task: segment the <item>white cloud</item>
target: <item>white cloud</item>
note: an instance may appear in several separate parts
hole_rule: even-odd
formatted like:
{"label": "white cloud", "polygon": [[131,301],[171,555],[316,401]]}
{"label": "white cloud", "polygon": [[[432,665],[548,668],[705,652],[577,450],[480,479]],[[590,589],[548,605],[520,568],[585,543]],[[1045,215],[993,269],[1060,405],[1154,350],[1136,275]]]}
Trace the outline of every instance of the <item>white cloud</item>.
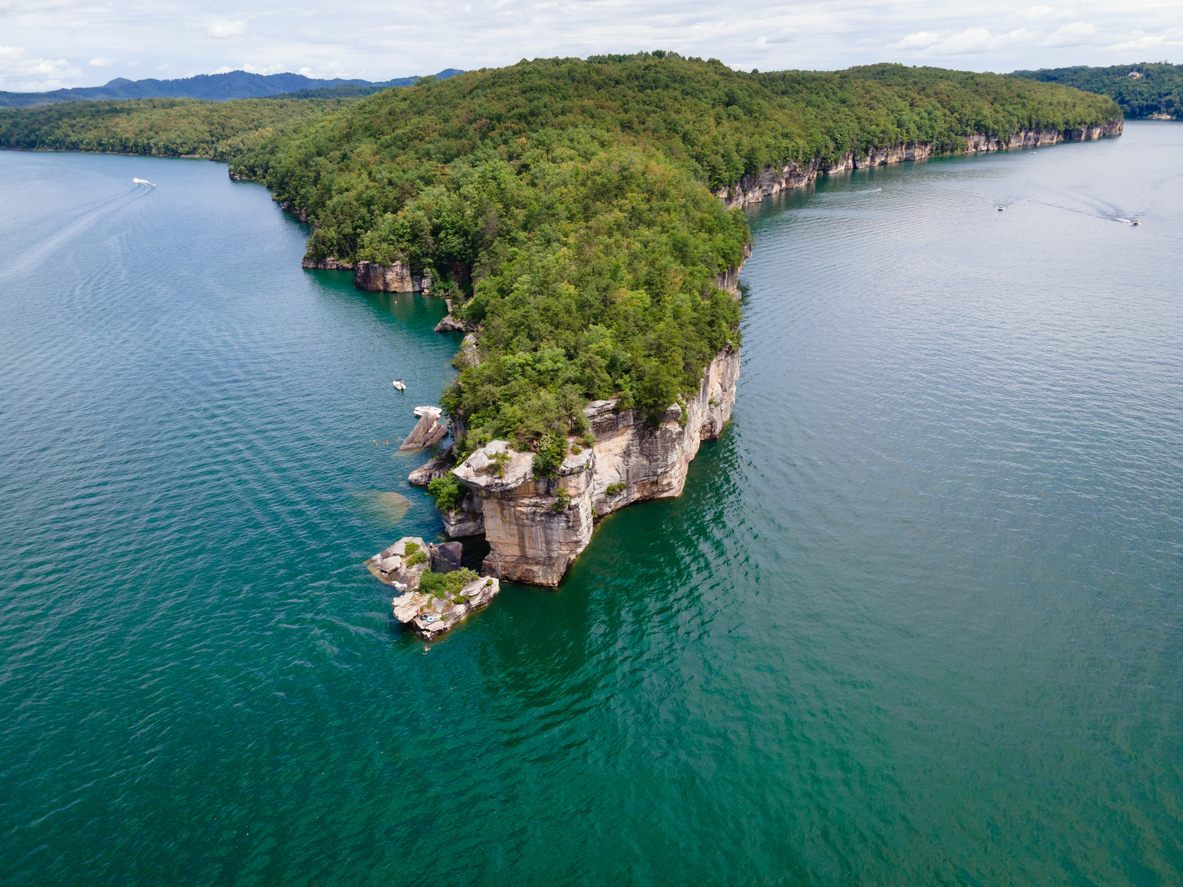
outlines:
{"label": "white cloud", "polygon": [[206,28],[207,35],[218,39],[222,39],[240,35],[244,32],[247,24],[246,20],[242,19],[236,20],[216,20],[209,23]]}
{"label": "white cloud", "polygon": [[1043,40],[1042,45],[1052,47],[1066,47],[1086,45],[1092,42],[1086,39],[1096,34],[1098,29],[1092,24],[1079,21],[1062,26]]}
{"label": "white cloud", "polygon": [[33,57],[21,47],[0,46],[0,88],[15,91],[46,91],[60,88],[81,76],[82,71],[64,59],[50,59]]}
{"label": "white cloud", "polygon": [[998,0],[990,4],[952,4],[935,0],[750,0],[738,5],[705,0],[357,0],[335,7],[328,26],[322,8],[308,0],[208,0],[200,6],[173,0],[0,0],[0,42],[24,48],[26,68],[45,61],[51,70],[17,74],[7,69],[8,82],[59,82],[68,86],[98,84],[111,69],[87,63],[91,60],[138,58],[145,72],[207,71],[245,67],[247,58],[258,72],[300,71],[316,77],[353,76],[374,80],[434,72],[444,67],[475,68],[514,64],[518,59],[668,49],[689,56],[716,57],[738,70],[832,69],[883,61],[1000,71],[1079,64],[1100,65],[1124,64],[1149,58],[1183,61],[1179,0],[1124,0],[1119,4],[1088,0]]}
{"label": "white cloud", "polygon": [[1124,36],[1126,38],[1105,48],[1122,53],[1183,46],[1183,29],[1174,28],[1155,34],[1148,34],[1139,30]]}
{"label": "white cloud", "polygon": [[921,31],[907,36],[897,43],[889,45],[889,49],[906,50],[929,50],[942,40],[942,35],[934,31]]}
{"label": "white cloud", "polygon": [[107,67],[114,64],[114,60],[110,58],[101,56],[91,60],[87,63],[93,67]]}
{"label": "white cloud", "polygon": [[919,52],[944,56],[982,53],[989,52],[1028,42],[1038,35],[1024,29],[1017,29],[1004,34],[994,35],[986,28],[974,28],[956,32],[945,32],[923,31],[908,35],[897,43],[888,45],[887,49]]}
{"label": "white cloud", "polygon": [[211,72],[213,74],[222,74],[240,70],[249,73],[268,75],[276,73],[284,73],[290,71],[290,67],[281,63],[268,66],[257,66],[249,62],[233,66],[225,65]]}

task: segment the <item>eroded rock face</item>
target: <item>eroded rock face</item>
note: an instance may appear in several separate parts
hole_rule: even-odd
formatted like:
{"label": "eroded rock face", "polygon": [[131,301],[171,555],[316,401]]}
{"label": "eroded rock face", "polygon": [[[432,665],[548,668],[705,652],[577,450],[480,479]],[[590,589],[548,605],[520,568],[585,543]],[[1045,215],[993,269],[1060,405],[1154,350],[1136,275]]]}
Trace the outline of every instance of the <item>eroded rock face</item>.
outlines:
{"label": "eroded rock face", "polygon": [[[731,293],[734,300],[740,299],[739,280],[739,276],[742,264],[738,266],[733,266],[726,271],[718,274],[717,284],[719,288]],[[744,253],[744,260],[751,257],[752,253],[752,247],[750,243],[745,246]]]}
{"label": "eroded rock face", "polygon": [[447,535],[453,539],[480,535],[484,533],[483,505],[481,498],[470,490],[461,501],[459,509],[452,513],[441,513],[441,517],[444,524]]}
{"label": "eroded rock face", "polygon": [[698,393],[684,405],[672,405],[656,428],[646,426],[634,410],[615,412],[615,401],[595,401],[584,410],[595,438],[594,448],[568,454],[554,479],[534,477],[532,452],[515,452],[506,441],[493,441],[455,468],[455,477],[479,499],[484,532],[491,549],[483,565],[483,573],[510,580],[554,587],[591,538],[595,519],[636,501],[681,495],[687,470],[702,441],[718,438],[731,416],[739,370],[739,353],[729,348],[717,355],[705,373]]}

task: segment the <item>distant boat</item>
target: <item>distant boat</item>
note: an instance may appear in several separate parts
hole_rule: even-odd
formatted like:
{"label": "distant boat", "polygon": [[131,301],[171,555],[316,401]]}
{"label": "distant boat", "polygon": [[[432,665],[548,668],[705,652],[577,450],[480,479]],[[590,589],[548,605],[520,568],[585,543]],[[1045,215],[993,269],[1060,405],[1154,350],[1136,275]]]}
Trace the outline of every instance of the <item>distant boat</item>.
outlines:
{"label": "distant boat", "polygon": [[401,379],[395,379],[392,384],[395,389],[402,391],[406,391],[406,386]]}
{"label": "distant boat", "polygon": [[133,183],[139,184],[143,184],[148,185],[152,187],[157,187],[154,183],[149,182],[149,181],[138,178],[133,178]]}
{"label": "distant boat", "polygon": [[1000,204],[997,208],[998,213],[999,212],[1003,212],[1005,210],[1005,206],[1001,205]]}
{"label": "distant boat", "polygon": [[1139,224],[1138,220],[1134,219],[1129,221],[1132,226],[1138,226]]}

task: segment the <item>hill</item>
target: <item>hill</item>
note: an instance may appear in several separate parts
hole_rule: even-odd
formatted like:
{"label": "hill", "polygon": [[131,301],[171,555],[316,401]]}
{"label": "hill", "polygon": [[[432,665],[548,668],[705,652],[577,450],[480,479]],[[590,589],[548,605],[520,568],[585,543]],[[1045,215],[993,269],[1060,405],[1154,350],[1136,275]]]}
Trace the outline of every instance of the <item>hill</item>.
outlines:
{"label": "hill", "polygon": [[1130,118],[1146,118],[1155,117],[1177,119],[1183,118],[1183,66],[1164,63],[1141,63],[1108,67],[1074,67],[1013,72],[1017,76],[1042,82],[1061,84],[1110,97],[1121,107],[1124,115]]}
{"label": "hill", "polygon": [[362,98],[284,134],[264,139],[232,163],[234,174],[257,179],[317,223],[309,241],[309,258],[401,263],[428,274],[452,299],[456,316],[482,328],[479,365],[467,366],[441,402],[467,430],[461,453],[497,437],[535,448],[553,466],[570,430],[579,432],[587,399],[615,395],[653,421],[674,401],[697,390],[702,370],[726,343],[738,344],[738,305],[716,286],[719,274],[741,263],[749,235],[743,214],[726,211],[711,192],[771,166],[833,162],[846,153],[921,141],[945,153],[964,150],[968,134],[1003,136],[1022,129],[1072,129],[1121,116],[1109,99],[1011,77],[881,65],[841,72],[736,73],[718,61],[647,54],[533,61]]}
{"label": "hill", "polygon": [[737,73],[719,62],[657,52],[623,56],[536,60],[352,98],[214,103],[172,99],[88,103],[0,113],[0,146],[204,155],[231,159],[231,175],[262,181],[282,201],[313,221],[307,257],[403,266],[433,279],[435,292],[452,297],[455,317],[481,329],[477,362],[470,360],[440,400],[460,428],[462,454],[497,437],[536,454],[535,473],[550,477],[566,452],[569,434],[583,434],[587,401],[616,395],[619,410],[635,406],[650,423],[698,389],[704,367],[725,347],[738,345],[739,304],[719,286],[720,275],[741,264],[751,236],[742,212],[728,211],[712,192],[773,167],[827,168],[849,154],[921,142],[940,155],[963,151],[974,133],[1004,139],[1021,130],[1077,130],[1120,118],[1120,110],[1109,98],[1016,77],[883,65],[833,72]]}
{"label": "hill", "polygon": [[[0,92],[0,107],[33,107],[64,102],[158,98],[185,98],[218,101],[279,96],[287,98],[336,98],[376,92],[389,87],[415,84],[419,77],[406,77],[379,83],[358,79],[314,79],[298,74],[286,73],[262,75],[239,71],[170,80],[147,79],[134,81],[119,77],[100,87],[83,87],[36,93]],[[434,76],[444,79],[460,72],[456,69],[447,69]]]}

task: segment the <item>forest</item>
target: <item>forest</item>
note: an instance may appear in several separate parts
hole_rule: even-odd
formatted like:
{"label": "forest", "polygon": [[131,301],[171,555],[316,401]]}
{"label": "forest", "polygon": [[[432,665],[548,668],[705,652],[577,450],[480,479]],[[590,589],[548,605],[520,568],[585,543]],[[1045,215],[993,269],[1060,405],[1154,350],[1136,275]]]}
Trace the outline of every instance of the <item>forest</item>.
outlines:
{"label": "forest", "polygon": [[459,456],[496,437],[536,452],[536,471],[546,477],[587,431],[582,408],[590,398],[619,397],[618,408],[636,407],[649,422],[697,390],[703,370],[719,349],[739,345],[739,304],[717,286],[718,273],[741,263],[750,235],[743,213],[726,210],[711,192],[771,166],[833,162],[845,154],[904,143],[932,143],[939,154],[957,153],[973,132],[1001,136],[1026,128],[1073,129],[1121,117],[1113,100],[1066,87],[1014,77],[882,64],[838,72],[738,72],[719,62],[657,53],[527,61],[505,68],[474,71],[355,99],[208,103],[157,100],[0,113],[0,146],[197,155],[230,160],[232,175],[258,180],[313,220],[307,255],[388,264],[399,260],[434,278],[436,292],[452,297],[455,316],[480,328],[477,362],[467,361],[440,401],[460,430]]}
{"label": "forest", "polygon": [[1107,96],[1116,101],[1127,118],[1148,118],[1156,114],[1178,119],[1183,111],[1183,66],[1164,63],[1141,63],[1110,67],[1092,67],[1082,66],[1031,71],[1017,71],[1014,75],[1042,82],[1060,84]]}

